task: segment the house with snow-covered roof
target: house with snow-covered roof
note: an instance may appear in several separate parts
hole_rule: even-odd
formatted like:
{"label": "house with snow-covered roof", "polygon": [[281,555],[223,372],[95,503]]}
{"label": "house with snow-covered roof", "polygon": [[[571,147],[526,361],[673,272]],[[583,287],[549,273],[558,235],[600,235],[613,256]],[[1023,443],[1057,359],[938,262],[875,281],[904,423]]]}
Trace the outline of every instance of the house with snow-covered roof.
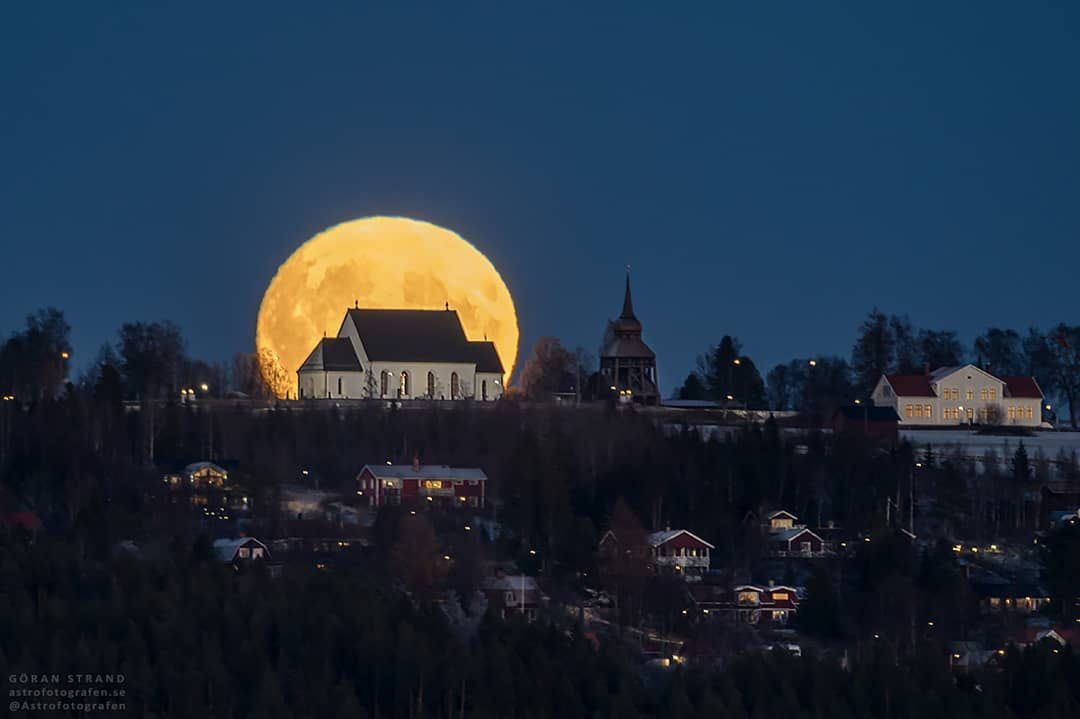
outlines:
{"label": "house with snow-covered roof", "polygon": [[213,550],[216,557],[220,562],[231,563],[269,559],[269,552],[265,544],[258,540],[251,537],[241,537],[232,539],[226,538],[218,539],[213,542]]}
{"label": "house with snow-covered roof", "polygon": [[425,502],[449,507],[466,508],[483,508],[485,504],[487,475],[481,468],[422,464],[416,456],[411,464],[370,464],[363,467],[357,476],[358,498],[370,507],[397,506]]}
{"label": "house with snow-covered roof", "polygon": [[658,572],[673,572],[688,581],[697,581],[710,569],[711,551],[715,546],[685,529],[673,530],[669,528],[663,531],[650,533],[646,539],[649,550],[651,562]]}

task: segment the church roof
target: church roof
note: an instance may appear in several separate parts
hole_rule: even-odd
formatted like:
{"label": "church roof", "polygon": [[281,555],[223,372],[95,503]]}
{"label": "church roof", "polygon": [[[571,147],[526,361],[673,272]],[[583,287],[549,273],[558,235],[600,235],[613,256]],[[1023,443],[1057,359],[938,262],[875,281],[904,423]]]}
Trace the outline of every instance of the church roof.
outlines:
{"label": "church roof", "polygon": [[323,365],[326,370],[351,370],[360,371],[362,367],[356,355],[351,341],[347,338],[323,338]]}
{"label": "church roof", "polygon": [[603,357],[614,357],[638,359],[655,359],[655,354],[643,341],[639,336],[616,336],[604,347]]}
{"label": "church roof", "polygon": [[492,373],[503,374],[504,369],[493,342],[487,341],[479,341],[475,342],[469,342],[476,365],[475,372]]}
{"label": "church roof", "polygon": [[349,309],[346,317],[353,322],[369,359],[373,361],[397,361],[459,363],[467,364],[476,362],[476,351],[467,340],[456,310],[364,309]]}
{"label": "church roof", "polygon": [[309,367],[332,371],[361,371],[362,367],[355,353],[351,340],[339,337],[323,337],[301,367]]}

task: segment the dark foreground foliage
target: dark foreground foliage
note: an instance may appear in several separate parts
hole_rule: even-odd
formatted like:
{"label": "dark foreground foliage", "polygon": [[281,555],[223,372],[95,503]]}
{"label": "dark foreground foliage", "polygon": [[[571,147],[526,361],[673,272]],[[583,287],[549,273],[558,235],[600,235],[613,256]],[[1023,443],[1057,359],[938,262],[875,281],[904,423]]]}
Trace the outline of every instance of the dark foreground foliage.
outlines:
{"label": "dark foreground foliage", "polygon": [[640,671],[619,646],[604,642],[597,648],[572,628],[484,621],[471,637],[455,629],[438,609],[418,606],[361,574],[292,570],[275,580],[257,568],[237,573],[230,567],[203,562],[179,547],[173,558],[152,563],[123,556],[105,564],[84,564],[65,543],[6,537],[0,540],[0,671],[4,677],[21,672],[124,672],[129,715],[152,717],[305,717],[334,719],[348,717],[786,717],[950,717],[1075,717],[1080,710],[1080,661],[1071,651],[1047,646],[1002,657],[1001,668],[957,680],[942,669],[937,656],[898,660],[886,642],[870,642],[845,670],[837,658],[746,655],[721,670],[687,669],[653,676]]}

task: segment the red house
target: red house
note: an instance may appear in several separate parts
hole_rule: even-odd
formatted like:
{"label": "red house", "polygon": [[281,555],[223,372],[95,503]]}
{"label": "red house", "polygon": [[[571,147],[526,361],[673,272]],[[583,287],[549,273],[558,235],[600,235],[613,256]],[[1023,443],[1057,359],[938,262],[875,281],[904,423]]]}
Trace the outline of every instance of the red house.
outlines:
{"label": "red house", "polygon": [[698,581],[710,568],[710,552],[715,546],[686,530],[667,530],[648,534],[647,543],[650,549],[650,560],[658,571],[674,571],[688,581]]}
{"label": "red house", "polygon": [[797,527],[772,534],[768,537],[769,553],[774,556],[783,557],[815,557],[822,556],[824,549],[824,540],[809,528],[803,527]]}
{"label": "red house", "polygon": [[445,506],[481,508],[485,505],[487,476],[480,468],[457,468],[446,465],[421,465],[417,458],[411,465],[365,465],[357,477],[358,495],[372,507],[407,505],[425,501]]}
{"label": "red house", "polygon": [[667,530],[660,532],[648,532],[644,530],[621,530],[618,535],[614,529],[608,529],[600,539],[598,549],[600,563],[610,571],[626,570],[636,564],[656,573],[674,573],[687,581],[699,581],[710,567],[713,545],[687,530]]}
{"label": "red house", "polygon": [[788,586],[770,584],[769,586],[747,585],[736,586],[723,598],[717,601],[715,597],[697,596],[692,594],[696,607],[701,613],[703,618],[712,616],[735,623],[750,624],[787,624],[793,616],[797,613],[800,599],[796,588]]}

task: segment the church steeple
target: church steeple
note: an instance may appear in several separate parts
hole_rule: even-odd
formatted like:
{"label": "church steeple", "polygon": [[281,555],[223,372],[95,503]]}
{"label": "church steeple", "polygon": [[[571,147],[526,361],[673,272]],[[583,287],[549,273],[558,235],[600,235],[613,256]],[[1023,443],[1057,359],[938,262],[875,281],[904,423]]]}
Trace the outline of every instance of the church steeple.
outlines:
{"label": "church steeple", "polygon": [[633,311],[631,291],[630,280],[630,270],[628,265],[626,276],[624,301],[622,311],[620,318],[625,319],[636,319]]}
{"label": "church steeple", "polygon": [[632,297],[630,281],[630,269],[627,265],[627,272],[625,284],[624,299],[622,311],[619,317],[613,324],[613,328],[616,333],[622,335],[635,335],[640,336],[642,330],[642,326],[639,320],[635,316],[632,303]]}

